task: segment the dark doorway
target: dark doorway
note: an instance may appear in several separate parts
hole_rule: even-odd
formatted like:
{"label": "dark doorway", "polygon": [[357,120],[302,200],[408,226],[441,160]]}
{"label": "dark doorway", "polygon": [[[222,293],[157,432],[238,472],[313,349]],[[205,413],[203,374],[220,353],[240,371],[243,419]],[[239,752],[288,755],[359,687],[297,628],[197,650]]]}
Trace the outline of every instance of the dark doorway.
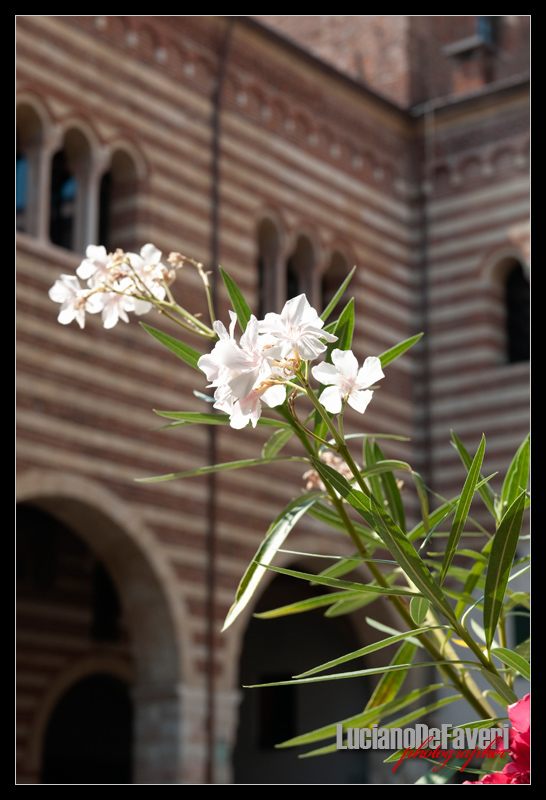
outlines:
{"label": "dark doorway", "polygon": [[41,784],[132,784],[132,704],[126,684],[117,678],[106,674],[96,674],[81,680],[68,689],[53,712],[45,737]]}
{"label": "dark doorway", "polygon": [[[366,678],[255,689],[244,688],[234,760],[234,784],[365,784],[368,772],[367,755],[361,751],[341,751],[307,759],[297,758],[302,753],[312,750],[313,746],[276,750],[275,745],[289,738],[341,720],[359,712],[364,708],[369,697]],[[240,667],[240,682],[242,686],[286,680],[300,672],[357,649],[362,643],[357,642],[354,632],[346,617],[327,618],[321,610],[273,619],[251,619],[245,636]],[[271,583],[258,603],[256,611],[264,611],[323,593],[307,586],[305,582],[279,574]],[[352,669],[363,668],[362,660],[352,663]],[[318,747],[331,742],[319,742]]]}

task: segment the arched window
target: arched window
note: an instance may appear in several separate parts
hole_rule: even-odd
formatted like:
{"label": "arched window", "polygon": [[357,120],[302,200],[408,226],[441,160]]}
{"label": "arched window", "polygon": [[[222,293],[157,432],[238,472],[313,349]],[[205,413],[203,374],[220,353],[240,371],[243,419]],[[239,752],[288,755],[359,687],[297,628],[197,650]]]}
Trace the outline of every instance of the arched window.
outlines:
{"label": "arched window", "polygon": [[125,250],[134,249],[137,238],[136,233],[137,216],[138,182],[137,168],[133,159],[126,151],[119,149],[113,153],[109,170],[103,175],[100,184],[99,211],[99,241],[109,252],[119,247]]}
{"label": "arched window", "polygon": [[313,246],[309,238],[304,235],[300,235],[297,240],[295,248],[286,265],[286,298],[287,300],[300,294],[304,293],[313,306],[315,301],[315,290],[314,269],[316,260]]}
{"label": "arched window", "polygon": [[324,310],[333,298],[341,285],[348,275],[349,271],[347,260],[339,251],[334,251],[331,257],[330,262],[325,272],[323,273],[321,283],[321,311]]}
{"label": "arched window", "polygon": [[530,354],[530,286],[520,263],[515,261],[507,273],[504,286],[505,294],[506,324],[507,358],[509,364],[529,360]]}
{"label": "arched window", "polygon": [[34,108],[26,104],[22,104],[17,107],[16,135],[16,230],[37,236],[38,226],[39,177],[40,171],[40,153],[44,135],[42,122]]}
{"label": "arched window", "polygon": [[71,129],[65,135],[63,146],[53,157],[51,167],[50,218],[49,232],[52,243],[64,248],[81,252],[90,242],[86,240],[92,232],[91,227],[92,200],[89,196],[89,176],[92,162],[90,144],[79,129]]}
{"label": "arched window", "polygon": [[269,311],[278,311],[278,267],[280,251],[280,236],[277,227],[269,218],[264,218],[258,228],[258,254],[257,258],[258,276],[258,313],[260,319]]}

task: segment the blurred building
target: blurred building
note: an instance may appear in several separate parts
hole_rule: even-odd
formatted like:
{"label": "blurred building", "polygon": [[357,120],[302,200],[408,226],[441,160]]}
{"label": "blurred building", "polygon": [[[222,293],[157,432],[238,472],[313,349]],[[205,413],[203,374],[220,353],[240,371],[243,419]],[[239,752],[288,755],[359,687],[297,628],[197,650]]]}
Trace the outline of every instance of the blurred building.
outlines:
{"label": "blurred building", "polygon": [[[137,484],[134,479],[260,454],[264,433],[192,426],[166,432],[151,409],[201,410],[205,384],[133,322],[106,332],[94,316],[83,329],[59,325],[47,292],[61,273],[73,274],[88,243],[137,250],[147,242],[200,259],[212,272],[219,315],[227,322],[229,304],[216,268],[221,263],[260,313],[280,309],[287,298],[303,291],[319,309],[356,263],[351,288],[357,311],[354,349],[360,361],[424,330],[422,343],[391,366],[364,419],[350,419],[350,430],[402,434],[412,441],[386,443],[387,455],[409,461],[442,497],[458,493],[465,475],[449,440],[452,428],[473,453],[483,432],[488,438],[484,474],[504,470],[528,429],[529,317],[528,16],[315,16],[311,17],[21,16],[17,18],[18,628],[18,783],[371,783],[391,780],[380,759],[338,755],[298,762],[293,751],[273,751],[273,742],[357,712],[370,688],[337,682],[335,691],[272,697],[240,686],[278,679],[374,640],[362,617],[257,622],[251,612],[302,596],[304,588],[266,577],[253,605],[224,635],[219,632],[241,576],[272,520],[302,490],[302,465],[292,464],[156,484]],[[287,544],[294,552],[352,552],[343,537],[304,517]],[[206,312],[197,275],[184,269],[173,289],[188,308]],[[312,559],[281,554],[277,563],[319,570]],[[169,323],[149,317],[144,321],[176,335]],[[389,609],[375,611],[389,623]]]}

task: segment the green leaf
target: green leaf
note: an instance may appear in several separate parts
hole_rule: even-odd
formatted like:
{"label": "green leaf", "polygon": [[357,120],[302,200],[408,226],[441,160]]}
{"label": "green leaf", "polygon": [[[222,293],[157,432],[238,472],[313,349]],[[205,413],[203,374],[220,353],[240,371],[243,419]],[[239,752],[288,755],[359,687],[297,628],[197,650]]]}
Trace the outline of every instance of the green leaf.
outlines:
{"label": "green leaf", "polygon": [[[219,413],[185,412],[175,412],[159,410],[154,409],[154,413],[165,418],[175,420],[181,425],[188,424],[201,424],[224,425],[229,425],[230,419],[227,414]],[[290,432],[290,428],[284,422],[261,416],[256,424],[259,426],[266,426],[279,428]]]}
{"label": "green leaf", "polygon": [[245,331],[251,316],[252,312],[248,304],[237,286],[231,277],[220,266],[220,271],[234,310],[237,315],[239,324],[243,332]]}
{"label": "green leaf", "polygon": [[340,665],[347,662],[384,648],[402,640],[430,631],[430,627],[423,627],[408,631],[399,633],[388,638],[364,647],[316,667],[294,676],[296,678],[303,678],[326,670]]}
{"label": "green leaf", "polygon": [[186,363],[195,369],[201,372],[197,364],[202,354],[175,338],[144,323],[140,322],[140,325],[154,338]]}
{"label": "green leaf", "polygon": [[269,565],[268,569],[313,583],[356,592],[379,594],[390,596],[408,596],[412,597],[416,596],[416,592],[411,590],[398,587],[381,587],[374,584],[363,584],[356,582],[321,576],[310,573],[305,573],[294,570],[277,567]]}
{"label": "green leaf", "polygon": [[446,547],[439,579],[440,586],[443,583],[456,550],[467,519],[471,504],[479,477],[485,450],[485,437],[482,435],[482,439],[471,465],[457,506],[449,538]]}
{"label": "green leaf", "polygon": [[325,356],[325,360],[330,361],[330,355],[333,349],[348,350],[351,348],[354,326],[354,300],[352,297],[342,311],[338,319],[330,325],[326,326],[325,330],[332,333],[338,337],[337,341],[328,344]]}
{"label": "green leaf", "polygon": [[468,660],[460,659],[456,662],[449,660],[444,660],[424,662],[420,662],[413,664],[405,664],[394,666],[385,666],[347,672],[330,674],[317,677],[302,678],[261,684],[247,685],[243,688],[261,688],[277,686],[306,684],[346,679],[359,678],[368,675],[397,671],[403,671],[410,669],[434,667],[456,663],[466,664],[475,663]]}
{"label": "green leaf", "polygon": [[524,512],[526,492],[522,491],[509,507],[501,521],[493,539],[488,563],[484,596],[484,609],[483,616],[488,648],[492,643],[502,608],[506,589],[518,542]]}
{"label": "green leaf", "polygon": [[274,457],[270,458],[248,459],[212,465],[203,467],[188,471],[177,473],[172,473],[155,477],[134,479],[138,482],[151,483],[189,477],[194,477],[222,471],[236,469],[259,466],[271,463],[277,462],[296,461],[308,463],[307,459],[300,457]]}
{"label": "green leaf", "polygon": [[[387,507],[390,515],[403,532],[406,533],[405,511],[399,487],[395,478],[392,472],[381,473],[380,478],[383,490],[383,494],[387,502]],[[386,461],[385,457],[377,442],[374,442],[374,453],[377,461]]]}
{"label": "green leaf", "polygon": [[[451,432],[452,442],[458,452],[460,457],[468,472],[472,463],[472,458],[461,441],[452,430]],[[494,499],[494,494],[489,486],[485,482],[480,488],[480,494],[486,506],[495,519],[496,515]]]}
{"label": "green leaf", "polygon": [[410,614],[413,621],[418,625],[422,623],[426,617],[429,609],[429,601],[423,597],[414,597],[410,602]]}
{"label": "green leaf", "polygon": [[509,468],[506,475],[501,492],[501,508],[503,511],[511,505],[521,491],[526,490],[529,477],[530,437],[528,435],[519,447]]}
{"label": "green leaf", "polygon": [[325,482],[330,483],[368,523],[372,525],[383,540],[393,557],[409,579],[426,598],[451,621],[455,619],[449,602],[409,540],[373,497],[369,498],[361,492],[356,490],[335,470],[316,458],[312,458],[313,464]]}
{"label": "green leaf", "polygon": [[501,647],[497,647],[491,650],[491,655],[495,656],[500,659],[503,663],[519,672],[522,676],[528,680],[530,680],[530,667],[528,662],[522,656],[511,650]]}
{"label": "green leaf", "polygon": [[226,630],[239,615],[249,602],[266,570],[279,548],[298,521],[318,499],[322,498],[321,493],[308,493],[290,503],[271,525],[253,560],[248,567],[237,589],[235,600],[227,615],[222,630]]}
{"label": "green leaf", "polygon": [[334,310],[345,291],[356,270],[356,266],[355,265],[347,277],[343,282],[330,302],[324,310],[321,315],[321,319],[325,322],[329,317]]}
{"label": "green leaf", "polygon": [[268,458],[276,456],[293,435],[293,431],[287,426],[284,425],[272,434],[272,435],[264,445],[262,451],[262,458]]}
{"label": "green leaf", "polygon": [[395,346],[384,352],[379,356],[382,368],[393,362],[395,360],[420,340],[424,333],[420,333],[415,336],[408,338]]}
{"label": "green leaf", "polygon": [[[408,670],[386,673],[381,677],[368,702],[365,709],[367,711],[378,707],[384,704],[393,702],[405,680]],[[411,641],[405,641],[397,651],[390,662],[391,666],[406,664],[411,662],[417,649],[417,644]]]}
{"label": "green leaf", "polygon": [[519,699],[502,678],[498,675],[485,668],[480,670],[482,675],[495,690],[499,694],[501,698],[509,704],[513,704]]}
{"label": "green leaf", "polygon": [[361,597],[361,594],[356,592],[332,592],[327,594],[307,599],[274,609],[268,611],[256,613],[252,616],[263,619],[271,619],[289,615],[301,613],[318,608],[334,604],[341,599],[351,597]]}

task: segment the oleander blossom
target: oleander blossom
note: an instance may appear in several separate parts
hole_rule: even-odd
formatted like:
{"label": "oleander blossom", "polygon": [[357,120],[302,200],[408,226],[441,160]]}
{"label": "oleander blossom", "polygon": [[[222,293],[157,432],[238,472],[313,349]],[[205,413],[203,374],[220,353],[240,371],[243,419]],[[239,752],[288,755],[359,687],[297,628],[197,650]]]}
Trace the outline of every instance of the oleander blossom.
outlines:
{"label": "oleander blossom", "polygon": [[465,781],[464,783],[469,785],[520,784],[530,784],[530,697],[528,693],[525,697],[508,707],[508,715],[512,727],[509,732],[509,751],[513,760],[504,766],[503,771],[489,774],[478,781]]}
{"label": "oleander blossom", "polygon": [[308,361],[313,360],[326,350],[326,346],[323,340],[330,342],[336,341],[337,337],[323,330],[324,323],[314,308],[309,304],[306,295],[302,294],[285,302],[281,315],[271,312],[266,314],[264,318],[259,324],[259,331],[263,334],[268,334],[272,337],[273,343],[271,355],[279,361],[284,361],[292,358]]}
{"label": "oleander blossom", "polygon": [[215,322],[213,328],[220,337],[211,353],[203,356],[198,361],[198,366],[205,374],[210,382],[209,387],[215,388],[214,407],[229,415],[231,428],[240,429],[244,427],[250,422],[255,428],[261,414],[262,402],[271,407],[279,405],[286,399],[286,388],[275,371],[275,361],[271,357],[271,337],[259,335],[259,322],[252,314],[245,331],[238,344],[234,337],[235,314],[230,311],[231,319],[229,333],[221,322]]}
{"label": "oleander blossom", "polygon": [[360,369],[356,358],[351,350],[343,351],[335,348],[331,353],[332,364],[324,362],[312,368],[313,377],[326,387],[320,395],[319,400],[326,410],[333,414],[340,413],[345,402],[360,413],[364,413],[373,395],[373,391],[368,388],[384,377],[379,357],[368,357]]}
{"label": "oleander blossom", "polygon": [[85,324],[85,312],[94,313],[101,312],[102,304],[98,296],[90,290],[82,289],[77,277],[63,274],[55,283],[48,293],[51,300],[62,305],[57,318],[59,323],[66,325],[75,320],[83,330]]}
{"label": "oleander blossom", "polygon": [[[152,309],[154,303],[163,301],[167,293],[166,287],[174,278],[174,271],[161,263],[162,253],[152,244],[145,244],[139,253],[127,253],[119,249],[109,254],[104,246],[88,245],[84,258],[76,270],[76,276],[62,275],[48,293],[52,301],[61,303],[58,321],[66,325],[75,319],[83,329],[85,322],[85,312],[102,314],[104,328],[113,328],[119,320],[129,321],[127,313],[132,312],[139,316]],[[86,282],[87,288],[82,288],[78,279]]]}

